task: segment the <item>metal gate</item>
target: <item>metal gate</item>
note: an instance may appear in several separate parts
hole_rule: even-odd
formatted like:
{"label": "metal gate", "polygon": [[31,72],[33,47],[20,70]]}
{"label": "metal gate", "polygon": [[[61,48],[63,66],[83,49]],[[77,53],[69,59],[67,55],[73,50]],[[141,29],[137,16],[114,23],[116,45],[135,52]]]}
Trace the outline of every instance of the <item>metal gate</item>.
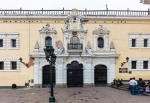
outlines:
{"label": "metal gate", "polygon": [[83,87],[83,65],[78,63],[77,61],[73,61],[73,62],[70,63],[72,64],[68,64],[67,67],[67,86],[70,87]]}
{"label": "metal gate", "polygon": [[[43,84],[42,87],[45,88],[49,88],[50,86],[50,67],[51,66],[47,65],[43,67],[43,73],[42,80]],[[55,68],[52,69],[53,77],[53,84],[55,84]]]}
{"label": "metal gate", "polygon": [[95,84],[107,84],[107,68],[106,70],[107,67],[103,65],[98,65],[96,66],[95,67],[95,72],[94,70],[95,74],[94,72],[95,76]]}

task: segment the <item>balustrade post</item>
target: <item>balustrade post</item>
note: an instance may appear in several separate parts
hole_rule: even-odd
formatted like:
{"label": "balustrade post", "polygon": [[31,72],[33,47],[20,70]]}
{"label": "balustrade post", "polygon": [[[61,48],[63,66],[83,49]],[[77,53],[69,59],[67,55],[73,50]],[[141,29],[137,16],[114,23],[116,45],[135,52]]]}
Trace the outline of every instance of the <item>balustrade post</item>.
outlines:
{"label": "balustrade post", "polygon": [[42,15],[43,13],[43,7],[42,9]]}
{"label": "balustrade post", "polygon": [[20,15],[21,13],[22,7],[21,9],[20,7]]}
{"label": "balustrade post", "polygon": [[63,8],[63,15],[64,13],[64,6]]}

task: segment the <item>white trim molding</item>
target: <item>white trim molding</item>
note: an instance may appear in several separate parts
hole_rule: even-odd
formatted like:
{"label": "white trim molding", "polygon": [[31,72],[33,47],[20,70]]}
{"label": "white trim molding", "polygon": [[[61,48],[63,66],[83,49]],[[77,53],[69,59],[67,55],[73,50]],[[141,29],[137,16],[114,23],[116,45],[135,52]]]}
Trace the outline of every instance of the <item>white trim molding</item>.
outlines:
{"label": "white trim molding", "polygon": [[50,37],[52,40],[52,45],[54,48],[54,50],[58,49],[56,47],[56,33],[57,33],[54,27],[50,27],[50,26],[48,23],[47,25],[43,27],[43,28],[39,30],[41,38],[41,41],[40,52],[44,52],[43,49],[44,47],[45,49],[45,41],[46,37]]}
{"label": "white trim molding", "polygon": [[[0,62],[4,62],[4,68],[5,69],[1,70],[0,71],[4,72],[2,71],[20,71],[20,63],[19,58],[8,58],[10,59],[6,58],[0,58]],[[16,62],[17,63],[16,67],[18,67],[14,70],[11,69],[11,62]]]}
{"label": "white trim molding", "polygon": [[3,47],[0,47],[0,49],[6,49],[6,34],[4,33],[0,33],[0,39],[4,40],[3,41]]}
{"label": "white trim molding", "polygon": [[[108,51],[109,49],[109,38],[108,40],[109,33],[110,31],[106,29],[108,28],[104,28],[103,25],[99,25],[99,28],[94,30],[93,30],[92,34],[93,32],[93,43],[94,41],[93,45],[94,43],[93,48],[94,46],[93,51],[98,51],[96,50],[100,51],[104,51],[104,50]],[[104,42],[104,47],[103,48],[99,48],[98,45],[98,39],[99,37],[103,38]]]}
{"label": "white trim molding", "polygon": [[[130,58],[128,64],[129,71],[130,70],[150,70],[150,58]],[[148,61],[148,69],[143,69],[143,63],[144,61]],[[136,69],[132,69],[132,61],[136,61]]]}
{"label": "white trim molding", "polygon": [[[7,41],[8,45],[8,49],[19,49],[19,33],[6,33],[8,36]],[[16,40],[16,47],[12,47],[12,43],[11,40],[14,39]]]}
{"label": "white trim molding", "polygon": [[[141,47],[144,48],[150,48],[150,34],[142,34],[141,37]],[[147,42],[147,47],[144,47],[144,39],[145,39],[149,40],[147,41],[148,43]]]}
{"label": "white trim molding", "polygon": [[[129,48],[139,48],[140,46],[140,41],[139,34],[141,33],[136,34],[138,33],[134,34],[135,33],[131,34],[133,33],[129,33],[129,39],[128,37],[129,43],[128,41],[129,45]],[[132,47],[132,39],[136,39],[136,46],[134,47]]]}

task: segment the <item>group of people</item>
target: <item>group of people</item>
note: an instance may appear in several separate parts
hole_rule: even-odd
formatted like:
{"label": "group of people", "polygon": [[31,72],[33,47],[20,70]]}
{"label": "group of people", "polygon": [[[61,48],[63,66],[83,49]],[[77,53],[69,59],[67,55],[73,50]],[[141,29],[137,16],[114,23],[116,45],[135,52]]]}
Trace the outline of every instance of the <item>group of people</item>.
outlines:
{"label": "group of people", "polygon": [[122,83],[120,79],[116,80],[115,78],[111,84],[111,88],[112,87],[116,85],[117,87],[117,88],[122,85]]}
{"label": "group of people", "polygon": [[138,82],[137,80],[136,82],[135,77],[131,78],[130,77],[129,85],[129,89],[132,95],[139,94],[137,95],[141,95],[141,91],[146,93],[150,93],[150,81],[147,83],[146,83],[141,79],[143,78],[139,78]]}

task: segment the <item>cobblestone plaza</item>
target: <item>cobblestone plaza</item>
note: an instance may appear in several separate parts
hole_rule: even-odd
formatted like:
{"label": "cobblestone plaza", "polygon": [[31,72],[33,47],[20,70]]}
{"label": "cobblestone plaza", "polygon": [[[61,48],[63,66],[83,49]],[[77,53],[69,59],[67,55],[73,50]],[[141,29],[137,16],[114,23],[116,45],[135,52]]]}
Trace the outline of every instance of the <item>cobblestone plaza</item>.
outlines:
{"label": "cobblestone plaza", "polygon": [[[149,96],[145,96],[139,95],[141,96],[136,95],[132,95],[127,91],[118,90],[113,88],[107,87],[94,87],[92,88],[55,88],[54,91],[55,91],[54,94],[56,99],[56,103],[150,103],[150,98]],[[18,89],[14,90],[8,89],[0,89],[0,103],[49,103],[48,101],[50,93],[49,94],[49,89],[47,88],[33,89],[35,88],[30,89],[26,88],[27,89]]]}

